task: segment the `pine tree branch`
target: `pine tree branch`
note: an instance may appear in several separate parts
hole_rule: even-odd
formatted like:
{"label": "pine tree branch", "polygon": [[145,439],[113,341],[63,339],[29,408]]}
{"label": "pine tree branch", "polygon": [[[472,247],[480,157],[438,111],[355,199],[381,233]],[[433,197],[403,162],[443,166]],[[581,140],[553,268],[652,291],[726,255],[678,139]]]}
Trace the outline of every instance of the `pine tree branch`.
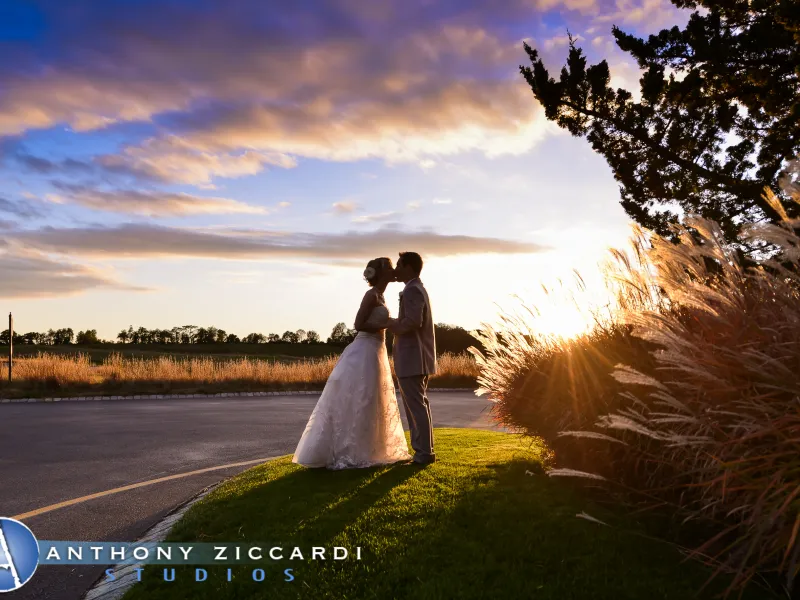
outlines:
{"label": "pine tree branch", "polygon": [[654,152],[661,158],[673,163],[680,167],[721,187],[742,194],[762,210],[773,220],[780,219],[780,215],[761,197],[763,189],[760,183],[729,177],[703,167],[668,150],[653,140],[647,135],[626,126],[619,120],[599,113],[591,109],[579,106],[566,100],[561,100],[560,104],[580,113],[611,124],[618,130],[628,135]]}

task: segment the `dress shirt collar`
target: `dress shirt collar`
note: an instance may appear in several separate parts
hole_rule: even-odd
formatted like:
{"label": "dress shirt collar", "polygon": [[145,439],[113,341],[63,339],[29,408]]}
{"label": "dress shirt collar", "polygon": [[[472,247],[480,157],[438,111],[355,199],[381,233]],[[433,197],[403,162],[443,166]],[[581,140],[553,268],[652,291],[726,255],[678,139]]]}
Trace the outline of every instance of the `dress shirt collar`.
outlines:
{"label": "dress shirt collar", "polygon": [[406,283],[403,289],[405,290],[410,285],[414,282],[417,281],[419,281],[419,277],[414,277],[416,278],[413,278],[407,282]]}

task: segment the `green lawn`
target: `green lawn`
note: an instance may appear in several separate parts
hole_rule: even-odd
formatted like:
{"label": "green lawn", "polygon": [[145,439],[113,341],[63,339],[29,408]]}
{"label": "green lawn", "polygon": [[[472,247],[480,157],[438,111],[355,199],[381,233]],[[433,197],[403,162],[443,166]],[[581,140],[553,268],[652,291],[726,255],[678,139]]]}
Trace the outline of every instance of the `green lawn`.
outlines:
{"label": "green lawn", "polygon": [[[696,594],[711,572],[695,562],[685,562],[671,546],[649,541],[623,529],[631,526],[629,520],[592,505],[563,481],[552,480],[542,474],[543,449],[517,437],[502,433],[457,429],[436,429],[437,463],[424,468],[407,465],[348,471],[308,470],[291,464],[289,456],[264,464],[226,482],[187,513],[167,539],[174,542],[236,542],[308,549],[312,546],[362,548],[362,561],[268,561],[260,565],[268,573],[264,582],[254,583],[251,577],[253,566],[235,566],[233,582],[224,581],[227,566],[209,566],[207,582],[194,582],[193,567],[177,567],[176,582],[162,582],[162,567],[151,566],[124,599],[229,598],[411,598],[415,600],[462,598],[608,599],[621,600],[712,598],[719,585]],[[607,527],[575,517],[582,510],[613,525]],[[283,569],[293,568],[294,582],[283,582]],[[744,598],[765,598],[762,590],[751,590]]]}

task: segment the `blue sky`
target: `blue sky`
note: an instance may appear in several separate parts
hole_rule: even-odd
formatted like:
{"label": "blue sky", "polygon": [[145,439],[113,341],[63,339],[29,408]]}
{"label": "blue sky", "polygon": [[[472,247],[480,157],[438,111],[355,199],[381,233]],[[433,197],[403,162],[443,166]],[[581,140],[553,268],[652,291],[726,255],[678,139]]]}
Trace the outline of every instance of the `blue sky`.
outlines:
{"label": "blue sky", "polygon": [[[564,63],[568,28],[592,60],[608,59],[616,83],[635,90],[639,70],[611,41],[612,23],[644,35],[687,18],[665,0],[596,0],[398,1],[324,0],[295,2],[155,0],[4,1],[0,6],[0,249],[0,296],[22,332],[62,327],[93,328],[108,339],[127,326],[213,325],[238,334],[315,328],[325,337],[338,320],[351,323],[365,286],[360,274],[369,258],[416,249],[427,259],[423,278],[433,298],[436,320],[472,328],[493,320],[512,295],[533,293],[539,283],[568,277],[575,267],[591,280],[604,247],[623,244],[629,229],[610,170],[583,140],[574,139],[547,122],[517,69],[524,62],[523,39],[537,47],[552,70]],[[568,319],[556,310],[552,321]]]}

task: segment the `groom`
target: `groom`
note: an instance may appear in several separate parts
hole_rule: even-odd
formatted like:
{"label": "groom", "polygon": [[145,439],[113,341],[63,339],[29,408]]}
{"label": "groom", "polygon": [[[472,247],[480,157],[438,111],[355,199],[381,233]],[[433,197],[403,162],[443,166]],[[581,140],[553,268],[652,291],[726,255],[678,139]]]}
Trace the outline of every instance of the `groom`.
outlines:
{"label": "groom", "polygon": [[395,269],[395,279],[406,284],[400,295],[398,319],[390,319],[388,329],[394,334],[393,355],[394,365],[410,429],[412,447],[415,452],[413,462],[424,465],[435,461],[430,405],[426,394],[429,375],[435,374],[437,365],[433,319],[429,297],[419,277],[423,264],[421,256],[414,252],[402,252]]}

